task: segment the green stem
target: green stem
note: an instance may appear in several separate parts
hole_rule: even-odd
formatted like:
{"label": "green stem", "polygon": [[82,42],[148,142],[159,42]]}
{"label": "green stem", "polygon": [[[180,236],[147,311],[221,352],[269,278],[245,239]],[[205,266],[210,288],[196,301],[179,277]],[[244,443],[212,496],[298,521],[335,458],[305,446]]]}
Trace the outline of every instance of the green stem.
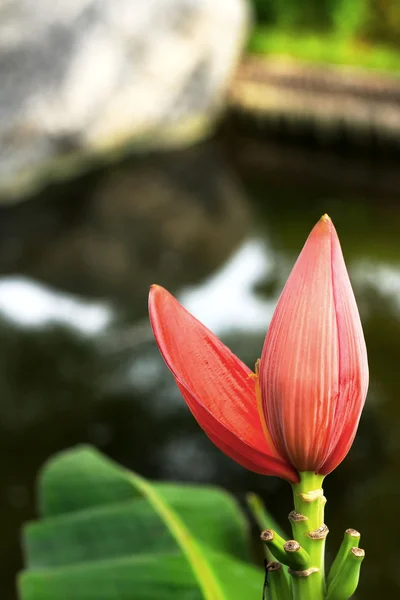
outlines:
{"label": "green stem", "polygon": [[360,539],[360,533],[353,529],[347,529],[344,535],[340,548],[336,557],[331,567],[327,580],[327,586],[329,587],[333,580],[335,578],[351,548],[358,547]]}
{"label": "green stem", "polygon": [[285,541],[281,536],[271,529],[267,529],[262,532],[260,537],[261,539],[272,554],[274,558],[271,560],[276,560],[285,564],[287,564],[286,553],[284,549]]}
{"label": "green stem", "polygon": [[316,596],[316,586],[314,577],[315,577],[317,573],[311,573],[313,572],[307,574],[299,576],[300,575],[293,575],[292,598],[294,600],[318,600],[324,596]]}
{"label": "green stem", "polygon": [[271,529],[267,529],[262,532],[260,537],[273,555],[275,559],[295,570],[298,569],[302,570],[307,568],[310,561],[310,557],[305,550],[296,540],[290,540],[286,542],[281,536]]}
{"label": "green stem", "polygon": [[284,549],[286,553],[287,564],[292,568],[296,570],[302,570],[307,569],[310,562],[310,558],[308,554],[302,546],[295,540],[290,540],[284,544]]}
{"label": "green stem", "polygon": [[347,600],[352,597],[356,590],[358,585],[361,564],[364,558],[365,554],[364,550],[357,547],[353,547],[348,552],[339,568],[337,573],[330,585],[328,591],[326,598],[328,600]]}
{"label": "green stem", "polygon": [[[248,493],[246,497],[247,503],[249,508],[261,530],[264,530],[272,527],[275,531],[279,532],[279,528],[266,510],[262,499],[257,495],[253,493]],[[268,562],[274,562],[275,558],[273,554],[266,544],[264,545],[265,555]],[[282,570],[287,582],[288,587],[291,586],[291,579],[288,573],[288,569],[286,565],[282,565]]]}
{"label": "green stem", "polygon": [[278,562],[272,561],[267,564],[268,578],[267,580],[268,584],[268,600],[292,600],[292,596],[291,592],[290,583],[287,578],[283,566]]}
{"label": "green stem", "polygon": [[291,571],[293,584],[293,600],[323,600],[325,596],[325,571],[324,567],[325,547],[325,539],[328,531],[324,523],[324,507],[326,500],[323,494],[322,485],[324,477],[310,472],[301,472],[300,477],[300,482],[292,486],[293,488],[295,511],[290,514],[294,538],[305,550],[309,554],[310,560],[306,570],[300,571]]}

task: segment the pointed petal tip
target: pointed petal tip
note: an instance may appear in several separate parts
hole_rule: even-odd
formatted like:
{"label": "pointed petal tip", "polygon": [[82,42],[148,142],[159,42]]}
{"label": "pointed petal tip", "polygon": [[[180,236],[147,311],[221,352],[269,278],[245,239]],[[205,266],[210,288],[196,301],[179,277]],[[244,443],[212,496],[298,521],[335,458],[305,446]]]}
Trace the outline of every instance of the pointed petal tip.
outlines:
{"label": "pointed petal tip", "polygon": [[172,295],[163,287],[157,284],[151,284],[149,290],[149,298],[148,296],[149,307],[153,306],[153,304],[158,302],[163,300],[161,299],[166,299]]}
{"label": "pointed petal tip", "polygon": [[325,213],[320,219],[316,225],[317,228],[325,232],[329,232],[332,230],[333,224],[331,218]]}
{"label": "pointed petal tip", "polygon": [[156,284],[151,284],[149,290],[149,292],[150,294],[156,292],[156,291],[165,290],[160,285]]}
{"label": "pointed petal tip", "polygon": [[329,215],[325,214],[321,216],[321,217],[314,227],[309,237],[320,237],[318,236],[329,238],[331,234],[336,235],[336,231],[332,221]]}
{"label": "pointed petal tip", "polygon": [[156,329],[160,326],[159,317],[159,309],[168,299],[170,296],[172,300],[170,293],[166,289],[161,286],[157,284],[152,284],[149,289],[148,302],[148,309],[150,318],[150,322],[154,333],[157,340],[157,336]]}
{"label": "pointed petal tip", "polygon": [[148,301],[149,311],[151,308],[151,304],[154,297],[154,295],[157,291],[159,287],[157,284],[151,284],[149,288],[149,292]]}

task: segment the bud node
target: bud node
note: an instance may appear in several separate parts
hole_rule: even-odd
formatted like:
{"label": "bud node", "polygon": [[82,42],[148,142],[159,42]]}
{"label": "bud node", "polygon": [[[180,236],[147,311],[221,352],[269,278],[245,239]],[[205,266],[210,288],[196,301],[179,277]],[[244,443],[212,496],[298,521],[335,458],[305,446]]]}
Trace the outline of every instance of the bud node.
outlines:
{"label": "bud node", "polygon": [[315,530],[307,533],[308,537],[312,540],[321,540],[326,538],[329,532],[329,531],[328,527],[324,524],[322,526]]}
{"label": "bud node", "polygon": [[364,558],[365,556],[365,551],[362,549],[357,547],[353,547],[350,551],[356,558]]}
{"label": "bud node", "polygon": [[361,535],[357,530],[350,528],[348,529],[347,529],[345,533],[350,536],[355,538],[359,538]]}
{"label": "bud node", "polygon": [[311,567],[305,570],[293,570],[289,568],[288,571],[290,574],[296,577],[308,577],[314,573],[319,572],[320,569],[316,567]]}
{"label": "bud node", "polygon": [[297,552],[299,551],[301,547],[299,543],[297,541],[293,540],[288,540],[284,545],[284,550],[287,552],[292,553]]}
{"label": "bud node", "polygon": [[299,495],[302,499],[305,502],[310,503],[318,500],[319,499],[324,497],[323,494],[323,490],[324,489],[320,488],[319,489],[310,491],[308,492],[303,492],[299,493]]}
{"label": "bud node", "polygon": [[271,542],[274,538],[275,534],[273,530],[269,529],[262,531],[260,535],[261,540],[265,542]]}
{"label": "bud node", "polygon": [[293,522],[296,523],[309,520],[308,519],[308,517],[294,510],[290,512],[288,516],[288,519]]}

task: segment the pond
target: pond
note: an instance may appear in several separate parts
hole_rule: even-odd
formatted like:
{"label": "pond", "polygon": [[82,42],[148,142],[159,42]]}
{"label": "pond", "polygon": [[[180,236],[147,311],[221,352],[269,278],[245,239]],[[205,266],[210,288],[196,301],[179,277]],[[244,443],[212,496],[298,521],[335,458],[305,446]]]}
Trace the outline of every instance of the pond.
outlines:
{"label": "pond", "polygon": [[284,482],[246,472],[215,448],[193,420],[155,346],[147,319],[147,296],[150,283],[163,284],[232,348],[251,367],[260,355],[264,337],[281,288],[313,224],[327,211],[337,227],[361,312],[369,353],[371,376],[370,391],[356,441],[346,461],[326,480],[328,543],[331,552],[336,551],[346,527],[359,529],[367,554],[357,598],[396,597],[400,589],[396,539],[400,534],[397,510],[400,493],[400,210],[396,172],[373,156],[353,157],[346,153],[329,156],[322,150],[281,146],[227,126],[211,140],[190,149],[127,159],[122,163],[87,173],[74,182],[53,184],[32,200],[1,209],[0,228],[0,458],[1,484],[0,595],[7,600],[15,599],[14,578],[21,565],[20,526],[35,515],[34,479],[41,465],[52,453],[79,443],[92,443],[119,462],[148,477],[215,483],[233,491],[241,502],[249,489],[262,495],[274,516],[284,525],[291,506],[290,487]]}

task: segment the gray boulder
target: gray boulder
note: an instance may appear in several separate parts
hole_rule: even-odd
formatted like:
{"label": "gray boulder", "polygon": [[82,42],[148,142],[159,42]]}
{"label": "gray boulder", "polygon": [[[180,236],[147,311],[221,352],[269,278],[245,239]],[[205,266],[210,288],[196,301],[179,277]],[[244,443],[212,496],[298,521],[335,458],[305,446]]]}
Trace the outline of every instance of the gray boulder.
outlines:
{"label": "gray boulder", "polygon": [[33,187],[50,178],[70,176],[86,157],[109,156],[110,152],[133,144],[141,148],[169,146],[199,137],[218,112],[231,74],[244,43],[248,20],[246,0],[77,0],[0,0],[0,195],[9,199],[31,191]]}

